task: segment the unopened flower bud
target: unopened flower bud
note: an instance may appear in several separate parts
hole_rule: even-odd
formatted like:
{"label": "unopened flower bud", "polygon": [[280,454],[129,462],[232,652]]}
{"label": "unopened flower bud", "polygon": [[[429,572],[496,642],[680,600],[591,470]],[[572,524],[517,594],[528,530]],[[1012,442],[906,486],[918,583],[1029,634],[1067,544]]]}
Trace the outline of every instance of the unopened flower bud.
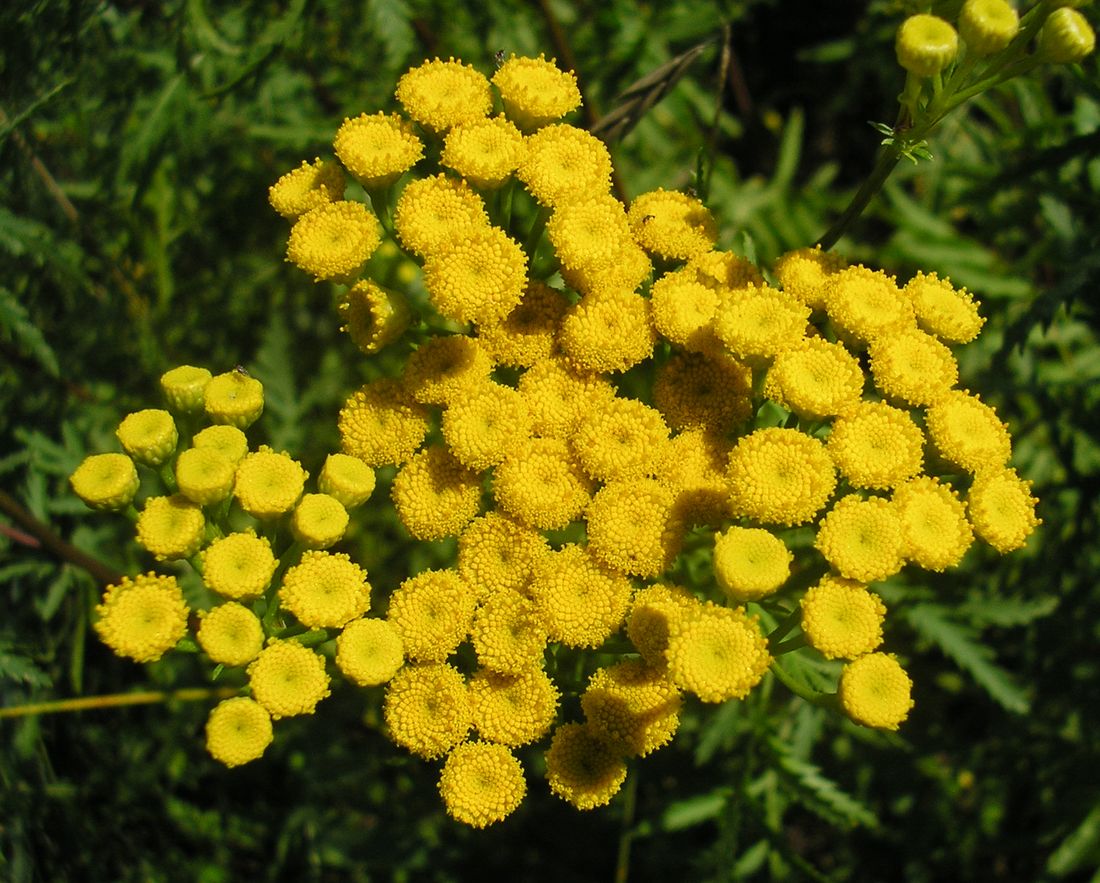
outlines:
{"label": "unopened flower bud", "polygon": [[163,374],[160,379],[161,388],[170,410],[180,414],[189,414],[199,412],[203,409],[203,392],[212,375],[207,369],[188,365],[181,365]]}
{"label": "unopened flower bud", "polygon": [[1053,63],[1072,63],[1080,61],[1090,54],[1095,48],[1095,32],[1083,15],[1074,9],[1067,7],[1062,7],[1051,13],[1044,23],[1038,38],[1038,52],[1046,60]]}
{"label": "unopened flower bud", "polygon": [[116,435],[127,454],[135,460],[150,466],[158,466],[167,461],[175,451],[178,440],[178,432],[173,419],[167,411],[156,409],[148,409],[128,414],[116,429]]}
{"label": "unopened flower bud", "polygon": [[204,392],[204,407],[211,420],[216,423],[231,425],[244,430],[261,415],[264,404],[263,388],[261,383],[240,370],[235,370],[214,377],[207,385]]}
{"label": "unopened flower bud", "polygon": [[958,22],[958,31],[969,52],[977,56],[984,57],[997,53],[1004,49],[1016,35],[1019,29],[1019,18],[1015,9],[1005,0],[966,0],[960,12]]}
{"label": "unopened flower bud", "polygon": [[71,475],[70,482],[74,492],[91,508],[105,510],[119,510],[130,504],[139,486],[139,478],[133,462],[128,456],[118,453],[106,453],[88,456]]}
{"label": "unopened flower bud", "polygon": [[958,34],[947,21],[929,14],[918,14],[910,17],[899,27],[896,38],[896,52],[899,63],[904,69],[922,77],[930,77],[943,71],[956,57],[958,46]]}

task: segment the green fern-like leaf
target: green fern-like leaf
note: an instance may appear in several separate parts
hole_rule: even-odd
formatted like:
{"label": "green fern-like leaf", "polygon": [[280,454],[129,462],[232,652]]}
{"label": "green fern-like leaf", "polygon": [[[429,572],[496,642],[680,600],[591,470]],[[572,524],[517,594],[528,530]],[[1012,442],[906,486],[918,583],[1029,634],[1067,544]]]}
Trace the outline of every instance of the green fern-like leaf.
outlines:
{"label": "green fern-like leaf", "polygon": [[977,627],[993,626],[1004,627],[1023,626],[1049,615],[1058,607],[1058,599],[1053,596],[1029,600],[1012,599],[984,598],[966,603],[959,608],[959,615]]}
{"label": "green fern-like leaf", "polygon": [[278,450],[294,451],[300,448],[302,437],[302,408],[293,371],[291,355],[294,345],[284,319],[279,313],[273,313],[263,334],[260,347],[253,364],[253,373],[264,384],[264,403],[265,423],[272,446]]}
{"label": "green fern-like leaf", "polygon": [[938,605],[922,604],[906,609],[904,615],[912,627],[923,637],[935,644],[961,668],[970,673],[978,684],[1005,709],[1018,714],[1025,714],[1029,708],[1029,702],[1022,690],[1014,683],[1009,673],[995,664],[993,650],[978,642],[976,630],[948,618],[948,611]]}
{"label": "green fern-like leaf", "polygon": [[879,828],[880,822],[874,812],[859,800],[846,792],[835,782],[824,775],[819,767],[808,761],[795,757],[784,743],[777,739],[770,739],[769,745],[774,755],[777,769],[792,792],[793,797],[817,815],[835,825],[850,827],[861,826],[872,829]]}

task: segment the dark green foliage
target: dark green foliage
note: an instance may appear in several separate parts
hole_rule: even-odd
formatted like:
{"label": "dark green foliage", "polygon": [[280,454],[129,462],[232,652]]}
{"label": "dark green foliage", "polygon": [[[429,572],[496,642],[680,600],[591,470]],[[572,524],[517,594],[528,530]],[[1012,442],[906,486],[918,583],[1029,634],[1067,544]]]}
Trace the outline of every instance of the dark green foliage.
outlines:
{"label": "dark green foliage", "polygon": [[[961,350],[962,383],[996,406],[1015,437],[1014,465],[1034,482],[1044,523],[1025,551],[1004,558],[975,548],[958,571],[886,586],[888,648],[902,656],[916,683],[916,709],[897,735],[867,731],[793,695],[771,677],[743,703],[688,707],[677,742],[632,768],[633,815],[623,794],[607,809],[582,815],[546,793],[539,748],[523,753],[531,794],[515,816],[483,833],[466,830],[444,816],[435,789],[436,768],[394,749],[379,730],[377,695],[339,686],[314,719],[284,722],[263,761],[228,772],[203,751],[204,702],[0,720],[0,877],[14,881],[449,880],[612,880],[629,843],[631,880],[1086,880],[1100,868],[1100,664],[1093,649],[1100,637],[1100,349],[1096,294],[1100,283],[1100,83],[1095,55],[1075,70],[1046,70],[984,96],[946,122],[929,143],[933,160],[902,167],[837,250],[906,278],[918,269],[945,274],[980,297],[989,325],[977,343]],[[909,3],[806,4],[756,0],[429,3],[422,0],[94,3],[15,0],[0,7],[0,488],[22,509],[113,570],[135,573],[152,566],[130,543],[130,523],[90,513],[68,493],[67,477],[87,453],[116,449],[112,431],[125,412],[154,403],[159,373],[183,361],[225,372],[240,363],[267,386],[263,441],[293,451],[314,475],[337,442],[335,415],[345,394],[373,373],[338,326],[329,291],[282,262],[288,226],[266,205],[267,186],[301,160],[325,154],[343,116],[392,108],[396,77],[426,57],[455,55],[490,72],[496,51],[574,57],[593,124],[632,86],[688,53],[666,95],[630,118],[612,149],[627,198],[654,187],[705,189],[725,246],[766,261],[820,237],[870,166],[881,136],[866,122],[891,117],[903,79],[893,59],[893,30]],[[36,544],[5,505],[0,521],[0,702],[5,706],[73,696],[208,685],[213,674],[185,653],[143,668],[110,655],[88,628],[100,589],[86,572]],[[392,587],[405,576],[401,529],[368,506],[347,543],[378,585]],[[782,659],[788,677],[806,691],[825,690],[836,669],[797,652]],[[725,85],[716,83],[726,23],[733,51]],[[425,545],[415,566],[436,566],[451,549]]]}

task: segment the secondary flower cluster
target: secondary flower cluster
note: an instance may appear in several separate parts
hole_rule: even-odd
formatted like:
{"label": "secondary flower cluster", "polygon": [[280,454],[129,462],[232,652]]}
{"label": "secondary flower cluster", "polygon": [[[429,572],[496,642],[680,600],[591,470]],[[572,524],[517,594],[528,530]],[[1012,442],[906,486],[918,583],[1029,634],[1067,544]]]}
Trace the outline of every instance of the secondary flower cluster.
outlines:
{"label": "secondary flower cluster", "polygon": [[[607,804],[622,786],[630,759],[645,757],[674,738],[685,702],[717,703],[748,696],[782,652],[813,652],[844,662],[836,697],[853,721],[895,730],[911,709],[910,679],[894,656],[880,651],[885,605],[868,586],[909,566],[935,570],[956,566],[977,536],[1003,553],[1021,547],[1037,523],[1030,487],[1008,465],[1012,442],[992,407],[960,386],[952,346],[973,340],[984,323],[970,295],[931,273],[907,281],[808,248],[785,254],[767,272],[717,245],[716,221],[698,198],[664,189],[642,194],[625,206],[611,195],[611,159],[602,141],[559,119],[581,101],[574,79],[541,57],[508,59],[490,80],[457,60],[427,62],[402,76],[395,95],[402,111],[348,118],[334,138],[335,159],[304,163],[271,186],[271,205],[292,222],[286,258],[319,281],[334,281],[343,327],[362,351],[398,368],[354,391],[338,414],[344,468],[397,470],[389,489],[394,511],[412,542],[457,538],[454,564],[377,588],[386,618],[368,618],[365,574],[345,556],[319,551],[343,531],[294,527],[301,544],[276,560],[261,537],[237,532],[208,545],[202,565],[208,587],[230,600],[205,614],[257,652],[230,656],[199,634],[200,645],[222,665],[249,664],[250,695],[227,700],[212,715],[208,743],[215,757],[236,764],[262,753],[271,716],[309,712],[325,694],[333,667],[355,684],[384,684],[384,720],[393,741],[419,758],[442,763],[438,789],[451,816],[479,828],[506,818],[524,799],[526,746],[545,745],[541,761],[552,792],[582,810]],[[284,454],[244,451],[229,483],[236,505],[264,525],[298,514],[304,473]],[[187,513],[138,533],[140,542],[160,559],[194,555],[222,497],[195,499],[183,492]],[[115,650],[141,660],[157,657],[184,634],[187,609],[174,593],[157,608],[167,627],[148,652],[114,637],[112,598],[134,590],[128,584],[108,590],[99,631]],[[375,252],[383,241],[419,268],[401,292],[385,286]],[[126,505],[136,480],[129,472],[88,493],[78,471],[73,486],[93,505]],[[712,579],[690,580],[686,560],[710,555]],[[177,445],[172,438],[143,442],[165,462]],[[149,576],[133,582],[171,595],[170,578]],[[230,540],[241,545],[240,558],[215,552]]]}

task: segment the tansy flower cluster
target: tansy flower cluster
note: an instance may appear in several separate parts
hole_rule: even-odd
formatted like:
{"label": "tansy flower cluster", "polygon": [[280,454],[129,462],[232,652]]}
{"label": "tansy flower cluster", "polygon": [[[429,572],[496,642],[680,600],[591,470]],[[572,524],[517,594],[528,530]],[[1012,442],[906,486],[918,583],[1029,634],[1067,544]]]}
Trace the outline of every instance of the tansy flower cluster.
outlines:
{"label": "tansy flower cluster", "polygon": [[[478,828],[498,822],[522,805],[529,771],[543,767],[550,791],[582,811],[608,804],[636,763],[675,738],[685,705],[743,700],[766,676],[776,656],[801,651],[844,662],[835,690],[840,707],[860,725],[896,730],[912,707],[910,679],[895,656],[882,650],[885,607],[872,586],[906,567],[938,571],[957,565],[977,537],[1001,553],[1022,547],[1038,522],[1030,486],[1010,466],[1011,438],[992,406],[962,386],[952,348],[976,338],[984,321],[971,294],[930,272],[905,281],[813,249],[793,250],[765,269],[719,246],[716,219],[693,195],[658,188],[624,205],[611,193],[611,157],[602,141],[562,119],[581,103],[574,77],[543,57],[504,60],[491,79],[456,59],[428,61],[400,78],[394,111],[362,114],[339,127],[331,158],[304,163],[271,186],[271,205],[291,222],[286,258],[316,280],[331,282],[343,326],[363,354],[378,358],[372,380],[348,396],[337,418],[342,450],[328,459],[314,494],[305,493],[306,471],[287,455],[247,446],[249,378],[179,369],[164,381],[171,413],[142,417],[118,437],[127,453],[95,456],[73,476],[74,489],[95,509],[128,507],[143,468],[177,475],[177,487],[138,515],[138,540],[158,561],[191,560],[221,604],[203,612],[195,639],[219,666],[247,666],[248,692],[217,707],[207,730],[210,753],[231,766],[257,757],[271,739],[271,718],[312,712],[336,673],[357,687],[381,685],[385,727],[394,744],[439,767],[439,793],[450,816]],[[409,545],[452,538],[455,560],[375,586],[376,614],[366,573],[346,553],[334,552],[352,510],[369,496],[377,467],[395,473],[386,490]],[[112,648],[141,662],[156,658],[188,633],[187,609],[172,578],[149,575],[107,590],[98,630]],[[401,291],[385,288],[370,256],[382,241],[417,268]],[[203,411],[215,421],[178,454],[176,415]],[[226,511],[251,517],[252,531],[224,531]],[[284,522],[295,542],[284,549],[268,541]],[[710,565],[703,581],[684,562],[701,558]]]}

